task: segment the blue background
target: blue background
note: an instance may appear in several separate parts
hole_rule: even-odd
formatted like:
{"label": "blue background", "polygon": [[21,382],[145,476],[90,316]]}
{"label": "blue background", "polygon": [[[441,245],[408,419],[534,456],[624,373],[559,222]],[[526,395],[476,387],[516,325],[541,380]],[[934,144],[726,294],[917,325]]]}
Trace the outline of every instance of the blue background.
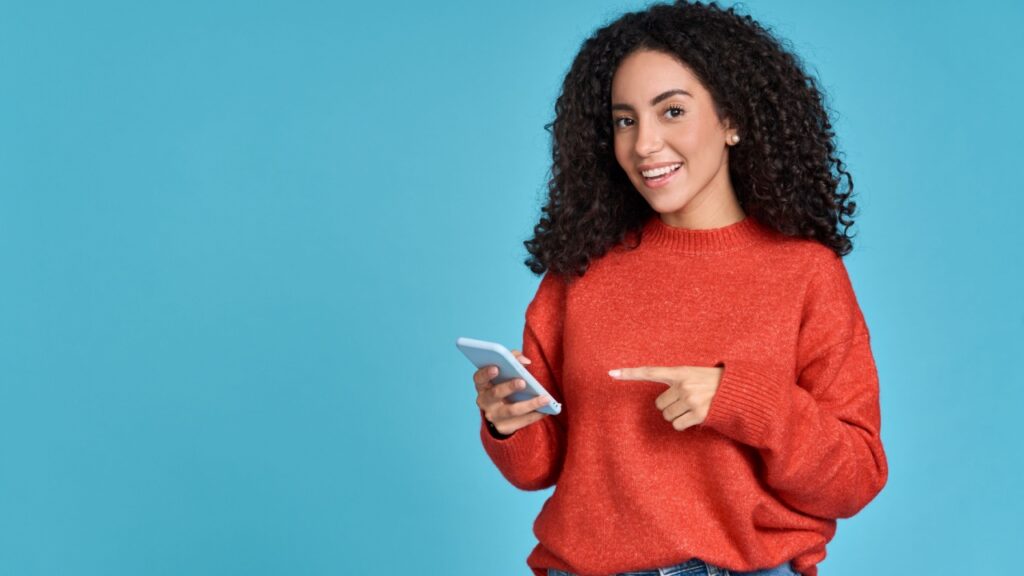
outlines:
{"label": "blue background", "polygon": [[[67,2],[3,0],[0,4],[0,574],[341,574],[380,569],[435,574],[525,574],[534,518],[550,491],[522,493],[505,482],[480,447],[471,367],[453,345],[461,334],[520,346],[523,314],[539,280],[521,264],[544,191],[548,165],[547,123],[563,76],[584,37],[611,17],[646,4],[620,1],[367,3],[305,2]],[[826,88],[861,209],[854,252],[846,261],[871,332],[882,388],[883,429],[892,474],[885,490],[858,517],[841,521],[821,574],[943,574],[1013,570],[1022,540],[1020,355],[1024,350],[1019,173],[1024,127],[1019,111],[1022,4],[1011,2],[757,2],[745,10],[789,41]]]}

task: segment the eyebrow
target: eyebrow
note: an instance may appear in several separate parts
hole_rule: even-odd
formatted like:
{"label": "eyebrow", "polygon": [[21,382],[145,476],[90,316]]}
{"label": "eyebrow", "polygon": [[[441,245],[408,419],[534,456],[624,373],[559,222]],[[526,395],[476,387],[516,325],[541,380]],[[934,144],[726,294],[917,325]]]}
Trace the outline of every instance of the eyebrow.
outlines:
{"label": "eyebrow", "polygon": [[[693,98],[692,94],[682,89],[673,89],[662,93],[653,98],[650,102],[650,106],[654,106],[660,102],[674,95],[681,95]],[[616,103],[611,106],[611,110],[621,110],[634,111],[633,107],[627,104],[621,103]]]}

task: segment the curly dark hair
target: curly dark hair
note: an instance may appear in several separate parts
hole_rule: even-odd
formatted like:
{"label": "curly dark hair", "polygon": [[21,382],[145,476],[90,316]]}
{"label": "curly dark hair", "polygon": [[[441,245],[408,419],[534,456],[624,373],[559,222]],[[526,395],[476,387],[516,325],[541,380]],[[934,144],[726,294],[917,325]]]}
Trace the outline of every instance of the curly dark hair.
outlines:
{"label": "curly dark hair", "polygon": [[[592,260],[625,241],[630,232],[640,234],[644,221],[654,213],[615,160],[610,103],[613,74],[627,55],[643,49],[665,52],[682,61],[700,79],[712,97],[718,117],[730,119],[744,139],[729,149],[729,176],[742,209],[762,223],[787,236],[810,238],[830,247],[840,258],[853,250],[849,231],[857,204],[851,200],[854,182],[839,158],[824,97],[814,78],[805,73],[797,56],[758,22],[729,8],[680,0],[674,4],[655,4],[642,11],[628,13],[595,32],[583,44],[565,78],[555,106],[555,120],[544,127],[552,134],[552,161],[547,200],[532,239],[523,242],[531,256],[524,263],[538,276],[549,268],[558,274],[583,276]],[[848,188],[839,190],[844,176]]]}

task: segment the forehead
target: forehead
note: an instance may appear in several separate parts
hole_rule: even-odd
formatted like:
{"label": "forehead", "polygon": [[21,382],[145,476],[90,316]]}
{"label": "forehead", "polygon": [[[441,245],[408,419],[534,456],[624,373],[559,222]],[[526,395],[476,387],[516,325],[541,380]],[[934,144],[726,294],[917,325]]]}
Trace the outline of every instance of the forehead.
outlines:
{"label": "forehead", "polygon": [[699,98],[707,92],[692,71],[675,57],[660,51],[642,50],[633,53],[626,57],[615,71],[612,82],[612,100],[618,102],[639,103],[631,100],[646,100],[669,89],[684,89]]}

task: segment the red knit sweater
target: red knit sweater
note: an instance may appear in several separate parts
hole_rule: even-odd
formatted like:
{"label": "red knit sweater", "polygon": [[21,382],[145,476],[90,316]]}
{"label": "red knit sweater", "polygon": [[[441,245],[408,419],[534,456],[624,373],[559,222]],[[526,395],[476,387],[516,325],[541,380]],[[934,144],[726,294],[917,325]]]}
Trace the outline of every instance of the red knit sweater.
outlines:
{"label": "red knit sweater", "polygon": [[[526,562],[540,576],[550,567],[590,576],[670,566],[695,557],[730,570],[749,571],[792,561],[795,571],[814,576],[839,518],[851,517],[873,499],[887,481],[887,462],[880,439],[878,382],[867,329],[842,260],[820,243],[778,235],[751,217],[714,231],[671,228],[654,215],[644,226],[641,245],[633,251],[620,246],[592,263],[584,277],[568,282],[553,273],[546,274],[526,312],[523,353],[533,361],[527,368],[563,407],[561,415],[547,417],[499,441],[481,423],[482,446],[506,479],[519,489],[534,490],[557,486],[533,524],[538,544]],[[654,402],[667,386],[658,382],[614,380],[606,373],[613,368],[680,365],[725,367],[705,423],[680,432],[664,419]]]}

